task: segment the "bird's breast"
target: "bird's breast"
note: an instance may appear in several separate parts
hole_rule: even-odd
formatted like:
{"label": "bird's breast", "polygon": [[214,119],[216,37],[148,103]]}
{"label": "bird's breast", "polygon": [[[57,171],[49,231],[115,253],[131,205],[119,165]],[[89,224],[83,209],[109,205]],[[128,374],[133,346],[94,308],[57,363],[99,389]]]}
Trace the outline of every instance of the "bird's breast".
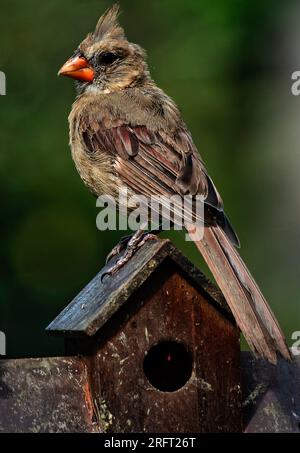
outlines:
{"label": "bird's breast", "polygon": [[110,157],[105,151],[97,153],[97,156],[90,154],[78,136],[76,137],[71,137],[70,141],[72,157],[80,177],[93,194],[97,196],[104,195],[109,195],[115,197],[118,190],[118,180],[114,171],[113,163]]}

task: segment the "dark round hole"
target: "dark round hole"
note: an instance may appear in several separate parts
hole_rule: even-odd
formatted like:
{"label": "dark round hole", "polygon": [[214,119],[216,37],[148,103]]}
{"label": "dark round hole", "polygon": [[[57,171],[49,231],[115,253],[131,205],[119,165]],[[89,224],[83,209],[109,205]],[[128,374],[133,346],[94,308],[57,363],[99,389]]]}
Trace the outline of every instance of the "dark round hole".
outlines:
{"label": "dark round hole", "polygon": [[145,375],[152,386],[161,391],[168,392],[176,391],[184,386],[191,376],[193,363],[192,356],[183,344],[173,341],[165,341],[157,344],[150,348],[150,349],[145,357],[143,365]]}

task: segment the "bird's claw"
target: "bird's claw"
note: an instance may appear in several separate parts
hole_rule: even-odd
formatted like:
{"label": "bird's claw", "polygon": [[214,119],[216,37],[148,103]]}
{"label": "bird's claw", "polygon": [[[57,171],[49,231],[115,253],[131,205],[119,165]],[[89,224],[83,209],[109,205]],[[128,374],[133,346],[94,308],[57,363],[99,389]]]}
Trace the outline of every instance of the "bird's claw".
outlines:
{"label": "bird's claw", "polygon": [[133,235],[128,235],[130,236],[126,236],[122,237],[118,244],[114,247],[113,248],[106,258],[106,265],[110,261],[116,256],[120,255],[123,251],[125,251],[130,240],[132,236]]}
{"label": "bird's claw", "polygon": [[113,266],[103,273],[101,277],[101,283],[106,276],[112,276],[118,272],[132,257],[137,251],[140,248],[149,240],[156,240],[157,236],[150,232],[139,231],[128,237],[122,238],[120,242],[113,249],[108,256],[106,262],[110,261],[114,257],[119,254],[121,250],[126,249],[123,255]]}

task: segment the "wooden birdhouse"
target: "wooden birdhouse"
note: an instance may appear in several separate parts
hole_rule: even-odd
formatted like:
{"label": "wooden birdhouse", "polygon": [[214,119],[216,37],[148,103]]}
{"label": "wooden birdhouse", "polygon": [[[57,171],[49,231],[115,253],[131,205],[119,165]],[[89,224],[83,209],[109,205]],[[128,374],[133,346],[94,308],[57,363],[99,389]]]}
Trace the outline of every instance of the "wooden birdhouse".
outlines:
{"label": "wooden birdhouse", "polygon": [[68,355],[84,355],[88,364],[91,391],[91,404],[103,431],[116,432],[234,432],[242,430],[239,330],[220,292],[167,240],[155,240],[147,242],[115,276],[101,278],[106,268],[99,273],[49,326],[47,331],[65,336]]}

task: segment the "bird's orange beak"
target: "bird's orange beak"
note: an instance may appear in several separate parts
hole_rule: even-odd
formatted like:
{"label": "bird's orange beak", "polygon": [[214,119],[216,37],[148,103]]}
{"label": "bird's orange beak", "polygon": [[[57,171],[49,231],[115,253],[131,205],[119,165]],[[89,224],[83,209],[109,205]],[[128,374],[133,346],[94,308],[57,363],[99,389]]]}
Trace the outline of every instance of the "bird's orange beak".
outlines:
{"label": "bird's orange beak", "polygon": [[57,74],[73,78],[80,81],[87,82],[92,82],[94,78],[94,71],[89,65],[88,61],[82,56],[75,56],[68,60],[62,67]]}

